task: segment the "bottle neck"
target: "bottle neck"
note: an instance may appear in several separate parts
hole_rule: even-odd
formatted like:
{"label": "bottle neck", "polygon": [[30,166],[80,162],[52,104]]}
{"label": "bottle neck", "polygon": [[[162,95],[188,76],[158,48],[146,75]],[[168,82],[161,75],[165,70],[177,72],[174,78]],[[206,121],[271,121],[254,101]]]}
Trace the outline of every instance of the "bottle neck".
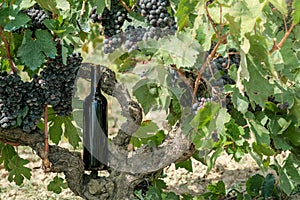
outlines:
{"label": "bottle neck", "polygon": [[103,96],[101,92],[101,78],[102,74],[99,67],[95,69],[95,71],[97,75],[97,78],[99,79],[97,79],[95,87],[96,97],[100,97]]}
{"label": "bottle neck", "polygon": [[91,93],[94,97],[97,89],[97,76],[95,68],[91,68]]}

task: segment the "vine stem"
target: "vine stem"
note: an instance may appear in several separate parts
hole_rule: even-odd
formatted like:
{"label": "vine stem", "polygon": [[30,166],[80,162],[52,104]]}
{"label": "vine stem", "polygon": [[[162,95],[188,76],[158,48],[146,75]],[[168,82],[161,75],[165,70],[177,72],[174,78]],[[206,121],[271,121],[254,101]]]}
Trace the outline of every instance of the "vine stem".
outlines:
{"label": "vine stem", "polygon": [[274,40],[274,43],[272,48],[269,52],[269,54],[271,54],[277,50],[279,50],[282,46],[283,44],[289,36],[295,26],[295,25],[293,22],[290,27],[286,32],[282,39],[281,40],[277,45],[276,40]]}
{"label": "vine stem", "polygon": [[123,0],[119,0],[119,1],[126,10],[127,10],[130,14],[131,10]]}
{"label": "vine stem", "polygon": [[5,49],[7,56],[8,57],[11,69],[15,75],[16,72],[17,74],[17,69],[13,61],[10,51],[10,45],[3,32],[3,28],[4,27],[0,26],[0,36],[5,46]]}
{"label": "vine stem", "polygon": [[205,69],[209,64],[209,63],[214,56],[219,46],[227,39],[228,33],[226,34],[220,38],[220,39],[215,46],[210,54],[206,59],[205,62],[200,69],[199,71],[198,69],[197,77],[195,83],[195,85],[193,93],[193,101],[194,103],[195,99],[200,82],[202,73],[203,73]]}
{"label": "vine stem", "polygon": [[80,16],[81,18],[84,14],[86,10],[86,6],[87,0],[83,0],[82,4],[81,13],[80,11]]}
{"label": "vine stem", "polygon": [[44,112],[44,146],[45,144],[44,151],[42,157],[42,167],[45,172],[50,172],[50,171],[51,164],[48,158],[49,150],[48,133],[48,105],[45,105]]}
{"label": "vine stem", "polygon": [[45,147],[45,151],[47,155],[49,151],[48,135],[48,106],[46,105],[44,109],[44,131]]}
{"label": "vine stem", "polygon": [[1,142],[5,144],[7,144],[13,146],[19,146],[20,144],[21,143],[9,141],[4,139],[0,139],[0,143]]}

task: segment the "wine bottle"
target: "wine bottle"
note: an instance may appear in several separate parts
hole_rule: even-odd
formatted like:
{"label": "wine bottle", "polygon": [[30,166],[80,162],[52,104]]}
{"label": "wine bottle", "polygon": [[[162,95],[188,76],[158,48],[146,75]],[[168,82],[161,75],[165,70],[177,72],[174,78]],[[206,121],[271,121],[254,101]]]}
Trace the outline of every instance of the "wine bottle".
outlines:
{"label": "wine bottle", "polygon": [[107,169],[107,140],[108,132],[107,109],[107,101],[105,97],[101,92],[100,80],[97,84],[97,80],[99,80],[99,68],[91,67],[91,91],[89,95],[85,98],[83,107],[84,111],[83,122],[83,146],[84,144],[83,158],[85,170],[95,171],[105,169]]}

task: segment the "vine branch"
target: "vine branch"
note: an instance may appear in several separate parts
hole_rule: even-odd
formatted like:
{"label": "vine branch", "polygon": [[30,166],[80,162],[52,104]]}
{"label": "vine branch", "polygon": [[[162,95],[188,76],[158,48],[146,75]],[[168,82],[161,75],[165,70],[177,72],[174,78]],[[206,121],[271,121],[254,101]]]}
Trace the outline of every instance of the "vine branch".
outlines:
{"label": "vine branch", "polygon": [[131,10],[123,0],[119,0],[119,1],[126,10],[127,10],[130,14]]}
{"label": "vine branch", "polygon": [[269,50],[269,54],[271,54],[276,51],[280,49],[281,48],[283,44],[289,36],[295,26],[295,25],[293,22],[290,27],[285,34],[279,43],[277,44],[276,40],[273,41],[273,45],[270,51]]}
{"label": "vine branch", "polygon": [[10,51],[10,45],[3,32],[3,28],[4,27],[0,26],[0,36],[4,44],[6,53],[10,64],[11,70],[14,72],[12,73],[17,73],[17,69],[13,61]]}

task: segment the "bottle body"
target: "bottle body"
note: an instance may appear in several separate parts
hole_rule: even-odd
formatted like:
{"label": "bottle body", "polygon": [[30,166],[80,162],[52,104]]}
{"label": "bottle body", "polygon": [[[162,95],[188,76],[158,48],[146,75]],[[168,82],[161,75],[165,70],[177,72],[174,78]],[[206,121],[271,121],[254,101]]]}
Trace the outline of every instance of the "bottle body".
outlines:
{"label": "bottle body", "polygon": [[94,171],[104,169],[106,169],[107,159],[107,139],[108,132],[107,113],[107,101],[105,97],[101,94],[100,90],[97,86],[97,76],[94,75],[95,71],[96,70],[92,69],[91,86],[91,92],[86,98],[84,102],[83,108],[84,112],[83,121],[83,146],[84,144],[83,158],[85,170],[89,170]]}

